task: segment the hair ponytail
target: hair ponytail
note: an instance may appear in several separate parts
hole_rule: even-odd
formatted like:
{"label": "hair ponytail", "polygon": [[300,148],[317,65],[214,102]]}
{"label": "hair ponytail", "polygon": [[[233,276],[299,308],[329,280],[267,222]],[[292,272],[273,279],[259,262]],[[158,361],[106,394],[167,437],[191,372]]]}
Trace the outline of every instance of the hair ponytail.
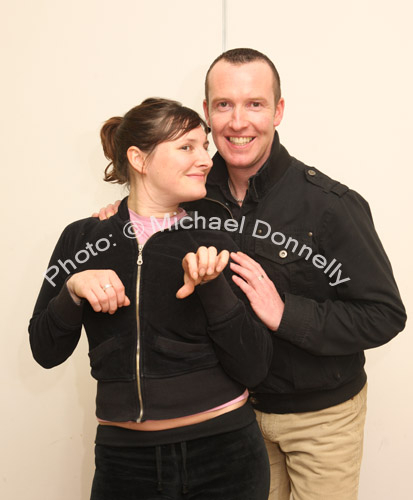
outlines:
{"label": "hair ponytail", "polygon": [[[121,183],[127,182],[128,179],[123,180],[123,172],[120,172],[117,163],[117,155],[116,134],[120,125],[121,125],[123,118],[118,116],[108,119],[101,128],[100,135],[101,141],[105,157],[110,161],[105,170],[104,180],[108,182]],[[110,171],[110,167],[112,167]]]}

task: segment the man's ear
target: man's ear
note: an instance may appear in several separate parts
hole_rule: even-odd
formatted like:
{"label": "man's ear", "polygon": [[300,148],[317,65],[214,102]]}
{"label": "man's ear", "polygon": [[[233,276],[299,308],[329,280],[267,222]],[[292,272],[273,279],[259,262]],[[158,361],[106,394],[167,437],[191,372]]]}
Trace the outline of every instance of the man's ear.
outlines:
{"label": "man's ear", "polygon": [[130,146],[127,151],[127,156],[130,166],[137,172],[141,174],[145,174],[145,160],[147,155],[141,151],[138,147],[134,146]]}
{"label": "man's ear", "polygon": [[274,128],[278,126],[281,123],[283,116],[285,104],[284,98],[280,98],[275,109],[274,122],[273,121]]}
{"label": "man's ear", "polygon": [[208,109],[208,105],[206,99],[204,99],[203,104],[203,108],[206,121],[209,127],[210,127],[210,119]]}

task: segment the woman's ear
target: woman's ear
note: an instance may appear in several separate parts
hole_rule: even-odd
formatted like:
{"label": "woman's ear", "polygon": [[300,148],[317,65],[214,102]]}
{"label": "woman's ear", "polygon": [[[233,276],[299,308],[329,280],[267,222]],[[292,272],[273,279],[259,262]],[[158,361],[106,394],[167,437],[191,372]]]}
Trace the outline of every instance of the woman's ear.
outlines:
{"label": "woman's ear", "polygon": [[134,146],[130,146],[127,151],[127,156],[130,166],[137,172],[141,174],[145,174],[145,160],[147,155],[141,151],[138,147]]}

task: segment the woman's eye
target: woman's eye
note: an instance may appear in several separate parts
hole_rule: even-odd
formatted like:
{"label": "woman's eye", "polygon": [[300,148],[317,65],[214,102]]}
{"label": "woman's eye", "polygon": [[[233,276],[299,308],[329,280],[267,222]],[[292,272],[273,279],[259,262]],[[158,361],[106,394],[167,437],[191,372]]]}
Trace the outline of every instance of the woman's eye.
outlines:
{"label": "woman's eye", "polygon": [[190,150],[190,146],[189,145],[185,145],[180,148],[185,151],[189,151]]}

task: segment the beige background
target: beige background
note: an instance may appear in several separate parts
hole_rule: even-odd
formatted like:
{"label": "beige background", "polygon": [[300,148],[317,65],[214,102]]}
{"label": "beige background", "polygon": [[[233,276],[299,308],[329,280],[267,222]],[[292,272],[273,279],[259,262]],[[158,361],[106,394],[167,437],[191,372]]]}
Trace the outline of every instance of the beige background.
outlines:
{"label": "beige background", "polygon": [[[7,500],[87,500],[93,471],[94,409],[95,384],[89,375],[87,344],[83,338],[74,355],[64,365],[45,371],[33,361],[28,344],[27,326],[47,263],[58,236],[65,225],[124,195],[121,189],[101,182],[105,162],[97,135],[103,120],[124,112],[150,94],[175,98],[201,112],[203,77],[210,63],[222,50],[222,2],[139,0],[71,0],[17,0],[1,3],[0,30],[2,58],[1,129],[2,160],[1,191],[3,222],[1,253],[1,431],[0,498]],[[289,2],[231,0],[227,2],[227,47],[250,46],[261,50],[273,59],[281,74],[286,113],[279,130],[283,144],[297,157],[356,189],[369,200],[379,233],[390,258],[406,307],[411,301],[411,215],[413,82],[411,66],[413,38],[411,32],[412,9],[410,0],[346,0],[297,0]],[[368,353],[369,397],[360,493],[361,500],[412,499],[411,462],[413,413],[411,355],[413,344],[408,328],[390,344]]]}

